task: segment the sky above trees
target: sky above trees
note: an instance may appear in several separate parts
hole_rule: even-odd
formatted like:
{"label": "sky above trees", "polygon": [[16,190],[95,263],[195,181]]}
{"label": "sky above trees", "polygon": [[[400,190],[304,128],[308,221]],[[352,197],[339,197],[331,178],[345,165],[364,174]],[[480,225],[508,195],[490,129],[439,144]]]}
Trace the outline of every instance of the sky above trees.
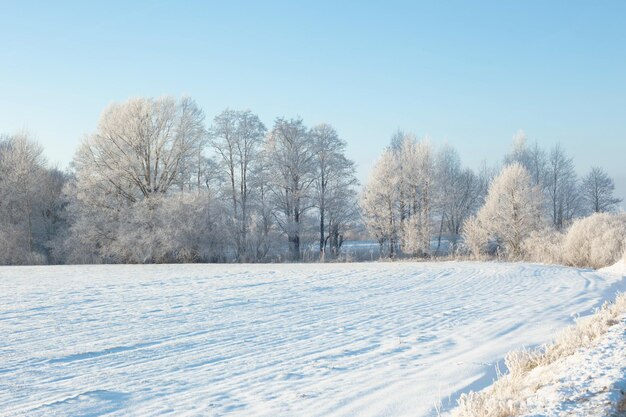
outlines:
{"label": "sky above trees", "polygon": [[276,116],[301,117],[308,126],[329,121],[347,143],[346,153],[357,163],[357,172],[362,183],[397,127],[429,137],[437,145],[448,142],[458,150],[465,164],[476,169],[483,159],[498,162],[509,149],[516,130],[524,129],[529,139],[548,148],[559,141],[574,158],[580,175],[600,165],[615,179],[617,195],[626,199],[626,124],[624,113],[626,98],[626,3],[569,1],[481,2],[469,4],[461,2],[381,2],[373,5],[360,2],[315,2],[304,5],[293,2],[223,2],[219,3],[127,2],[116,1],[101,3],[62,2],[54,5],[44,2],[17,2],[4,5],[0,20],[0,47],[4,54],[0,68],[0,133],[27,128],[43,146],[46,157],[63,168],[68,164],[84,134],[95,131],[101,111],[107,104],[133,97],[189,94],[211,119],[226,107],[252,110],[270,127]]}

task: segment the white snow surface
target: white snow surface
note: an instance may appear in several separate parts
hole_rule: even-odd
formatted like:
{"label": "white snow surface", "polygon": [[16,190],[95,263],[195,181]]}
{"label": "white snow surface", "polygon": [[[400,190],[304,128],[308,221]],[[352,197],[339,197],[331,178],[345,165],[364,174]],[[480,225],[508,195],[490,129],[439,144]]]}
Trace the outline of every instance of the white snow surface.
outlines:
{"label": "white snow surface", "polygon": [[534,385],[541,386],[526,402],[527,409],[522,417],[553,417],[566,416],[570,417],[613,416],[623,415],[614,406],[626,396],[626,316],[618,324],[611,327],[592,348],[578,350],[575,354],[561,359],[550,365],[534,369],[526,378],[526,383],[530,386]]}
{"label": "white snow surface", "polygon": [[0,416],[176,415],[181,416],[435,416],[434,404],[441,399],[445,408],[463,392],[488,386],[494,377],[494,365],[510,350],[547,342],[577,314],[587,314],[625,286],[622,275],[545,265],[456,262],[430,263],[394,263],[259,265],[195,265],[0,267]]}
{"label": "white snow surface", "polygon": [[626,276],[626,261],[622,260],[618,261],[614,265],[600,269],[599,272],[607,274],[614,274],[619,275]]}

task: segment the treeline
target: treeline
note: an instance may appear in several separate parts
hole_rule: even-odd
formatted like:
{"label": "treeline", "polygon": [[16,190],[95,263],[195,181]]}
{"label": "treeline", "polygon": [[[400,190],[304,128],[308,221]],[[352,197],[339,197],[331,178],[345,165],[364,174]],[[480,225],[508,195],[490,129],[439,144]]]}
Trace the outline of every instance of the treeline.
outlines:
{"label": "treeline", "polygon": [[249,111],[224,110],[208,126],[203,112],[191,98],[175,99],[166,97],[133,99],[109,106],[102,114],[96,132],[85,137],[75,155],[69,174],[48,168],[39,145],[23,134],[2,137],[0,148],[0,245],[0,262],[4,264],[66,263],[239,262],[300,260],[305,249],[327,259],[338,256],[347,230],[358,222],[355,164],[345,156],[346,144],[328,123],[307,128],[301,119],[276,119],[271,129],[267,129],[257,116]]}
{"label": "treeline", "polygon": [[0,264],[69,263],[248,262],[319,260],[345,259],[345,237],[365,229],[379,243],[380,257],[427,257],[455,254],[537,259],[530,248],[557,251],[545,242],[557,242],[577,219],[596,213],[615,211],[620,200],[614,197],[614,182],[601,168],[594,168],[583,178],[577,178],[573,161],[559,144],[546,151],[536,143],[529,145],[522,133],[515,138],[513,149],[500,164],[475,171],[463,166],[456,150],[447,144],[437,149],[427,141],[399,130],[372,170],[370,178],[358,196],[354,163],[345,155],[346,144],[328,123],[307,128],[301,119],[277,118],[269,130],[252,111],[225,110],[210,121],[191,98],[135,98],[106,107],[93,134],[86,135],[75,154],[68,173],[49,167],[38,144],[23,133],[0,137]]}
{"label": "treeline", "polygon": [[[553,263],[564,263],[579,266],[602,266],[610,262],[602,258],[618,259],[623,252],[626,233],[626,214],[607,214],[616,210],[621,200],[614,196],[614,182],[601,168],[595,167],[583,178],[577,177],[573,160],[559,144],[546,151],[536,143],[529,145],[522,131],[517,133],[512,149],[499,166],[489,168],[485,165],[478,173],[463,167],[457,152],[448,145],[436,150],[427,140],[417,140],[414,135],[398,132],[376,164],[362,193],[361,204],[363,218],[370,233],[378,240],[383,254],[390,257],[406,255],[427,257],[444,253],[467,255],[477,258],[492,257]],[[442,238],[446,239],[447,247],[442,251]]]}

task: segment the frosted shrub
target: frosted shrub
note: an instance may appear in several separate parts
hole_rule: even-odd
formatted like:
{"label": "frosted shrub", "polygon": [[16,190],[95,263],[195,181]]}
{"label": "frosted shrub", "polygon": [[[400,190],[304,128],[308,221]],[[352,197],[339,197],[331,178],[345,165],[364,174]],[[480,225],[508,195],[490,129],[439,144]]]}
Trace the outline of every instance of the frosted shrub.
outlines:
{"label": "frosted shrub", "polygon": [[528,238],[525,239],[522,245],[522,251],[524,255],[524,259],[528,261],[549,264],[557,264],[562,263],[562,250],[564,235],[556,230],[550,228],[546,228],[541,230],[531,232]]}
{"label": "frosted shrub", "polygon": [[618,260],[625,250],[624,239],[626,235],[626,213],[613,214],[609,213],[597,213],[588,217],[575,221],[564,238],[563,255],[565,263],[572,266],[581,267],[599,268],[611,265]]}
{"label": "frosted shrub", "polygon": [[479,222],[475,215],[465,220],[462,233],[463,235],[463,246],[474,258],[479,259],[485,254],[487,253],[487,246],[489,235],[486,229]]}
{"label": "frosted shrub", "polygon": [[115,239],[109,247],[113,258],[132,263],[195,262],[201,260],[214,260],[220,257],[223,243],[220,243],[220,236],[226,236],[225,231],[218,224],[216,213],[207,202],[207,197],[201,194],[191,193],[180,193],[167,196],[155,196],[137,203],[128,211],[124,219],[120,221],[116,233]]}
{"label": "frosted shrub", "polygon": [[15,225],[8,224],[3,226],[0,230],[0,265],[19,265],[46,264],[46,258],[41,254],[28,250],[29,244],[29,238],[27,231]]}
{"label": "frosted shrub", "polygon": [[424,231],[418,218],[418,216],[412,216],[409,218],[404,220],[402,223],[401,235],[402,239],[402,247],[404,252],[411,255],[416,256],[428,253],[429,247],[427,246],[429,241],[427,236],[424,236]]}

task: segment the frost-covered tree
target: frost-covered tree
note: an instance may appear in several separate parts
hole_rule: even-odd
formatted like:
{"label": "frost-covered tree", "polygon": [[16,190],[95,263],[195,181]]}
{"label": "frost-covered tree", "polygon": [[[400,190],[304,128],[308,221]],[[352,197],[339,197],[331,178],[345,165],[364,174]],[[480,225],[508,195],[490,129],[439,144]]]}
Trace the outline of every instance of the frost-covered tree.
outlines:
{"label": "frost-covered tree", "polygon": [[252,177],[254,165],[260,162],[260,151],[265,133],[265,127],[258,117],[250,111],[239,111],[227,109],[215,117],[213,124],[210,130],[211,144],[218,156],[224,175],[227,181],[226,185],[231,217],[231,236],[233,236],[238,260],[243,261],[250,260],[253,250],[249,237],[249,232],[253,215],[253,201],[255,188],[251,184],[255,181]]}
{"label": "frost-covered tree", "polygon": [[[406,246],[409,253],[422,256],[430,254],[431,224],[431,215],[433,199],[432,189],[434,181],[434,152],[429,140],[417,141],[413,136],[406,136],[398,158],[401,164],[400,175],[400,185],[403,199],[401,203],[403,234],[403,246]],[[407,228],[417,228],[408,232]],[[415,217],[409,222],[404,220]]]}
{"label": "frost-covered tree", "polygon": [[613,179],[600,167],[593,167],[589,173],[582,179],[581,190],[582,197],[584,204],[584,210],[588,213],[597,213],[608,212],[616,210],[617,206],[622,200],[614,196],[614,191],[615,187]]}
{"label": "frost-covered tree", "polygon": [[392,135],[389,146],[389,149],[395,156],[397,160],[397,170],[399,193],[398,192],[399,218],[401,223],[409,214],[407,213],[408,207],[408,198],[405,194],[407,193],[406,178],[404,171],[406,170],[405,165],[402,160],[403,150],[405,143],[412,143],[416,142],[416,138],[414,134],[405,132],[399,129]]}
{"label": "frost-covered tree", "polygon": [[1,203],[4,223],[2,230],[7,236],[3,240],[9,247],[12,240],[14,248],[6,247],[1,251],[5,253],[10,250],[23,252],[26,258],[34,254],[35,248],[34,237],[36,225],[35,220],[35,205],[41,191],[39,184],[43,171],[44,161],[42,148],[37,144],[29,139],[26,134],[19,134],[11,137],[2,142],[0,150],[0,192],[3,198]]}
{"label": "frost-covered tree", "polygon": [[443,233],[447,232],[450,236],[452,247],[455,247],[464,221],[471,215],[475,213],[482,202],[483,197],[479,179],[471,169],[462,169],[460,158],[456,150],[447,144],[437,152],[435,160],[434,191],[434,205],[438,218],[437,247],[435,252],[439,252]]}
{"label": "frost-covered tree", "polygon": [[494,178],[498,175],[501,169],[500,165],[488,165],[486,161],[487,160],[483,160],[477,172],[478,185],[479,205],[481,206],[483,205],[489,189],[489,187]]}
{"label": "frost-covered tree", "polygon": [[528,140],[524,131],[520,130],[513,136],[513,149],[505,158],[505,166],[516,162],[522,165],[528,172],[531,177],[533,185],[537,186],[543,191],[546,186],[547,166],[547,157],[545,151],[541,149],[536,141],[531,145],[528,144]]}
{"label": "frost-covered tree", "polygon": [[314,149],[310,134],[301,119],[288,119],[278,118],[268,135],[265,146],[266,160],[270,174],[269,181],[270,190],[273,196],[273,205],[275,209],[275,218],[279,226],[287,236],[289,247],[289,257],[295,261],[301,259],[300,245],[303,222],[305,213],[313,207],[312,186],[315,180]]}
{"label": "frost-covered tree", "polygon": [[266,155],[261,151],[259,163],[253,165],[253,169],[251,177],[251,187],[255,190],[254,197],[254,209],[251,216],[249,237],[251,250],[255,260],[262,260],[267,257],[271,253],[274,243],[277,239],[274,221],[273,195],[270,184],[271,173],[269,169],[270,165],[267,161]]}
{"label": "frost-covered tree", "polygon": [[369,232],[375,237],[390,256],[394,256],[397,249],[401,248],[404,252],[421,256],[429,254],[431,231],[431,213],[433,205],[434,153],[428,140],[418,141],[414,135],[398,131],[392,138],[391,144],[377,163],[362,194],[361,207],[364,219]]}
{"label": "frost-covered tree", "polygon": [[[475,226],[483,230],[490,241],[496,244],[509,259],[518,259],[522,254],[522,244],[532,231],[540,230],[544,225],[542,217],[543,206],[541,193],[537,187],[533,185],[533,181],[527,170],[520,163],[514,163],[505,167],[499,175],[492,182],[484,205],[477,214]],[[469,248],[475,253],[481,252],[481,249]],[[478,242],[482,248],[489,242]],[[466,236],[466,244],[470,239]]]}
{"label": "frost-covered tree", "polygon": [[313,160],[314,168],[314,197],[319,216],[319,242],[320,258],[324,259],[327,247],[330,243],[331,254],[336,255],[342,243],[343,228],[356,216],[356,192],[354,188],[358,182],[355,176],[355,164],[345,156],[346,143],[337,134],[334,128],[327,124],[321,124],[312,128],[310,132],[314,156]]}
{"label": "frost-covered tree", "polygon": [[138,98],[110,105],[101,116],[96,133],[86,137],[80,146],[74,161],[80,186],[86,188],[98,188],[108,193],[116,194],[132,203],[154,194],[167,192],[170,187],[180,177],[184,161],[190,161],[199,144],[206,138],[203,112],[191,98],[176,100],[170,97],[156,98]]}
{"label": "frost-covered tree", "polygon": [[398,204],[400,192],[398,170],[398,163],[395,153],[389,148],[382,155],[374,166],[370,174],[369,179],[362,191],[360,205],[363,219],[368,231],[378,242],[381,248],[381,254],[386,254],[391,257],[395,255],[397,247],[400,227],[401,223]]}
{"label": "frost-covered tree", "polygon": [[546,213],[550,218],[554,227],[561,230],[571,223],[574,218],[583,214],[583,207],[584,203],[581,198],[581,189],[576,175],[573,160],[558,143],[547,154],[536,142],[529,146],[525,135],[523,131],[518,131],[513,140],[513,149],[505,158],[505,163],[517,162],[526,168],[531,177],[533,185],[539,187],[546,197]]}
{"label": "frost-covered tree", "polygon": [[460,157],[454,148],[447,144],[438,150],[435,156],[435,187],[434,204],[439,221],[437,236],[438,242],[436,252],[440,250],[441,239],[445,229],[446,223],[450,216],[449,212],[456,199],[454,195],[456,190],[456,183],[462,171]]}
{"label": "frost-covered tree", "polygon": [[[65,190],[68,203],[66,215],[72,226],[64,248],[67,256],[75,261],[86,262],[151,262],[196,260],[203,256],[215,258],[213,251],[206,247],[193,251],[196,255],[189,254],[169,227],[174,221],[171,216],[181,216],[195,226],[192,231],[199,237],[211,230],[215,231],[216,216],[206,215],[215,204],[213,163],[201,154],[206,138],[203,113],[193,100],[186,98],[179,100],[166,97],[157,99],[147,98],[132,99],[120,104],[113,104],[103,112],[96,133],[85,138],[74,159],[75,177]],[[179,205],[189,210],[175,211],[175,201],[184,202],[183,194],[193,189],[190,198],[193,202]],[[178,250],[170,248],[178,242]],[[198,216],[197,222],[194,213],[205,213]]]}
{"label": "frost-covered tree", "polygon": [[41,183],[43,188],[38,203],[38,212],[42,220],[41,242],[39,246],[47,259],[47,263],[59,264],[65,261],[62,256],[57,256],[57,249],[66,235],[68,225],[63,215],[66,202],[63,195],[64,186],[69,180],[69,174],[56,168],[50,168],[45,170]]}
{"label": "frost-covered tree", "polygon": [[60,194],[66,178],[64,174],[57,170],[48,168],[42,149],[26,132],[0,137],[0,264],[28,264],[55,261],[51,256],[52,242],[59,226],[59,214],[62,206]]}
{"label": "frost-covered tree", "polygon": [[568,156],[558,143],[550,151],[547,167],[547,179],[545,188],[549,207],[549,213],[554,227],[561,230],[571,222],[573,218],[579,214],[580,201],[579,196],[577,179],[572,158]]}

